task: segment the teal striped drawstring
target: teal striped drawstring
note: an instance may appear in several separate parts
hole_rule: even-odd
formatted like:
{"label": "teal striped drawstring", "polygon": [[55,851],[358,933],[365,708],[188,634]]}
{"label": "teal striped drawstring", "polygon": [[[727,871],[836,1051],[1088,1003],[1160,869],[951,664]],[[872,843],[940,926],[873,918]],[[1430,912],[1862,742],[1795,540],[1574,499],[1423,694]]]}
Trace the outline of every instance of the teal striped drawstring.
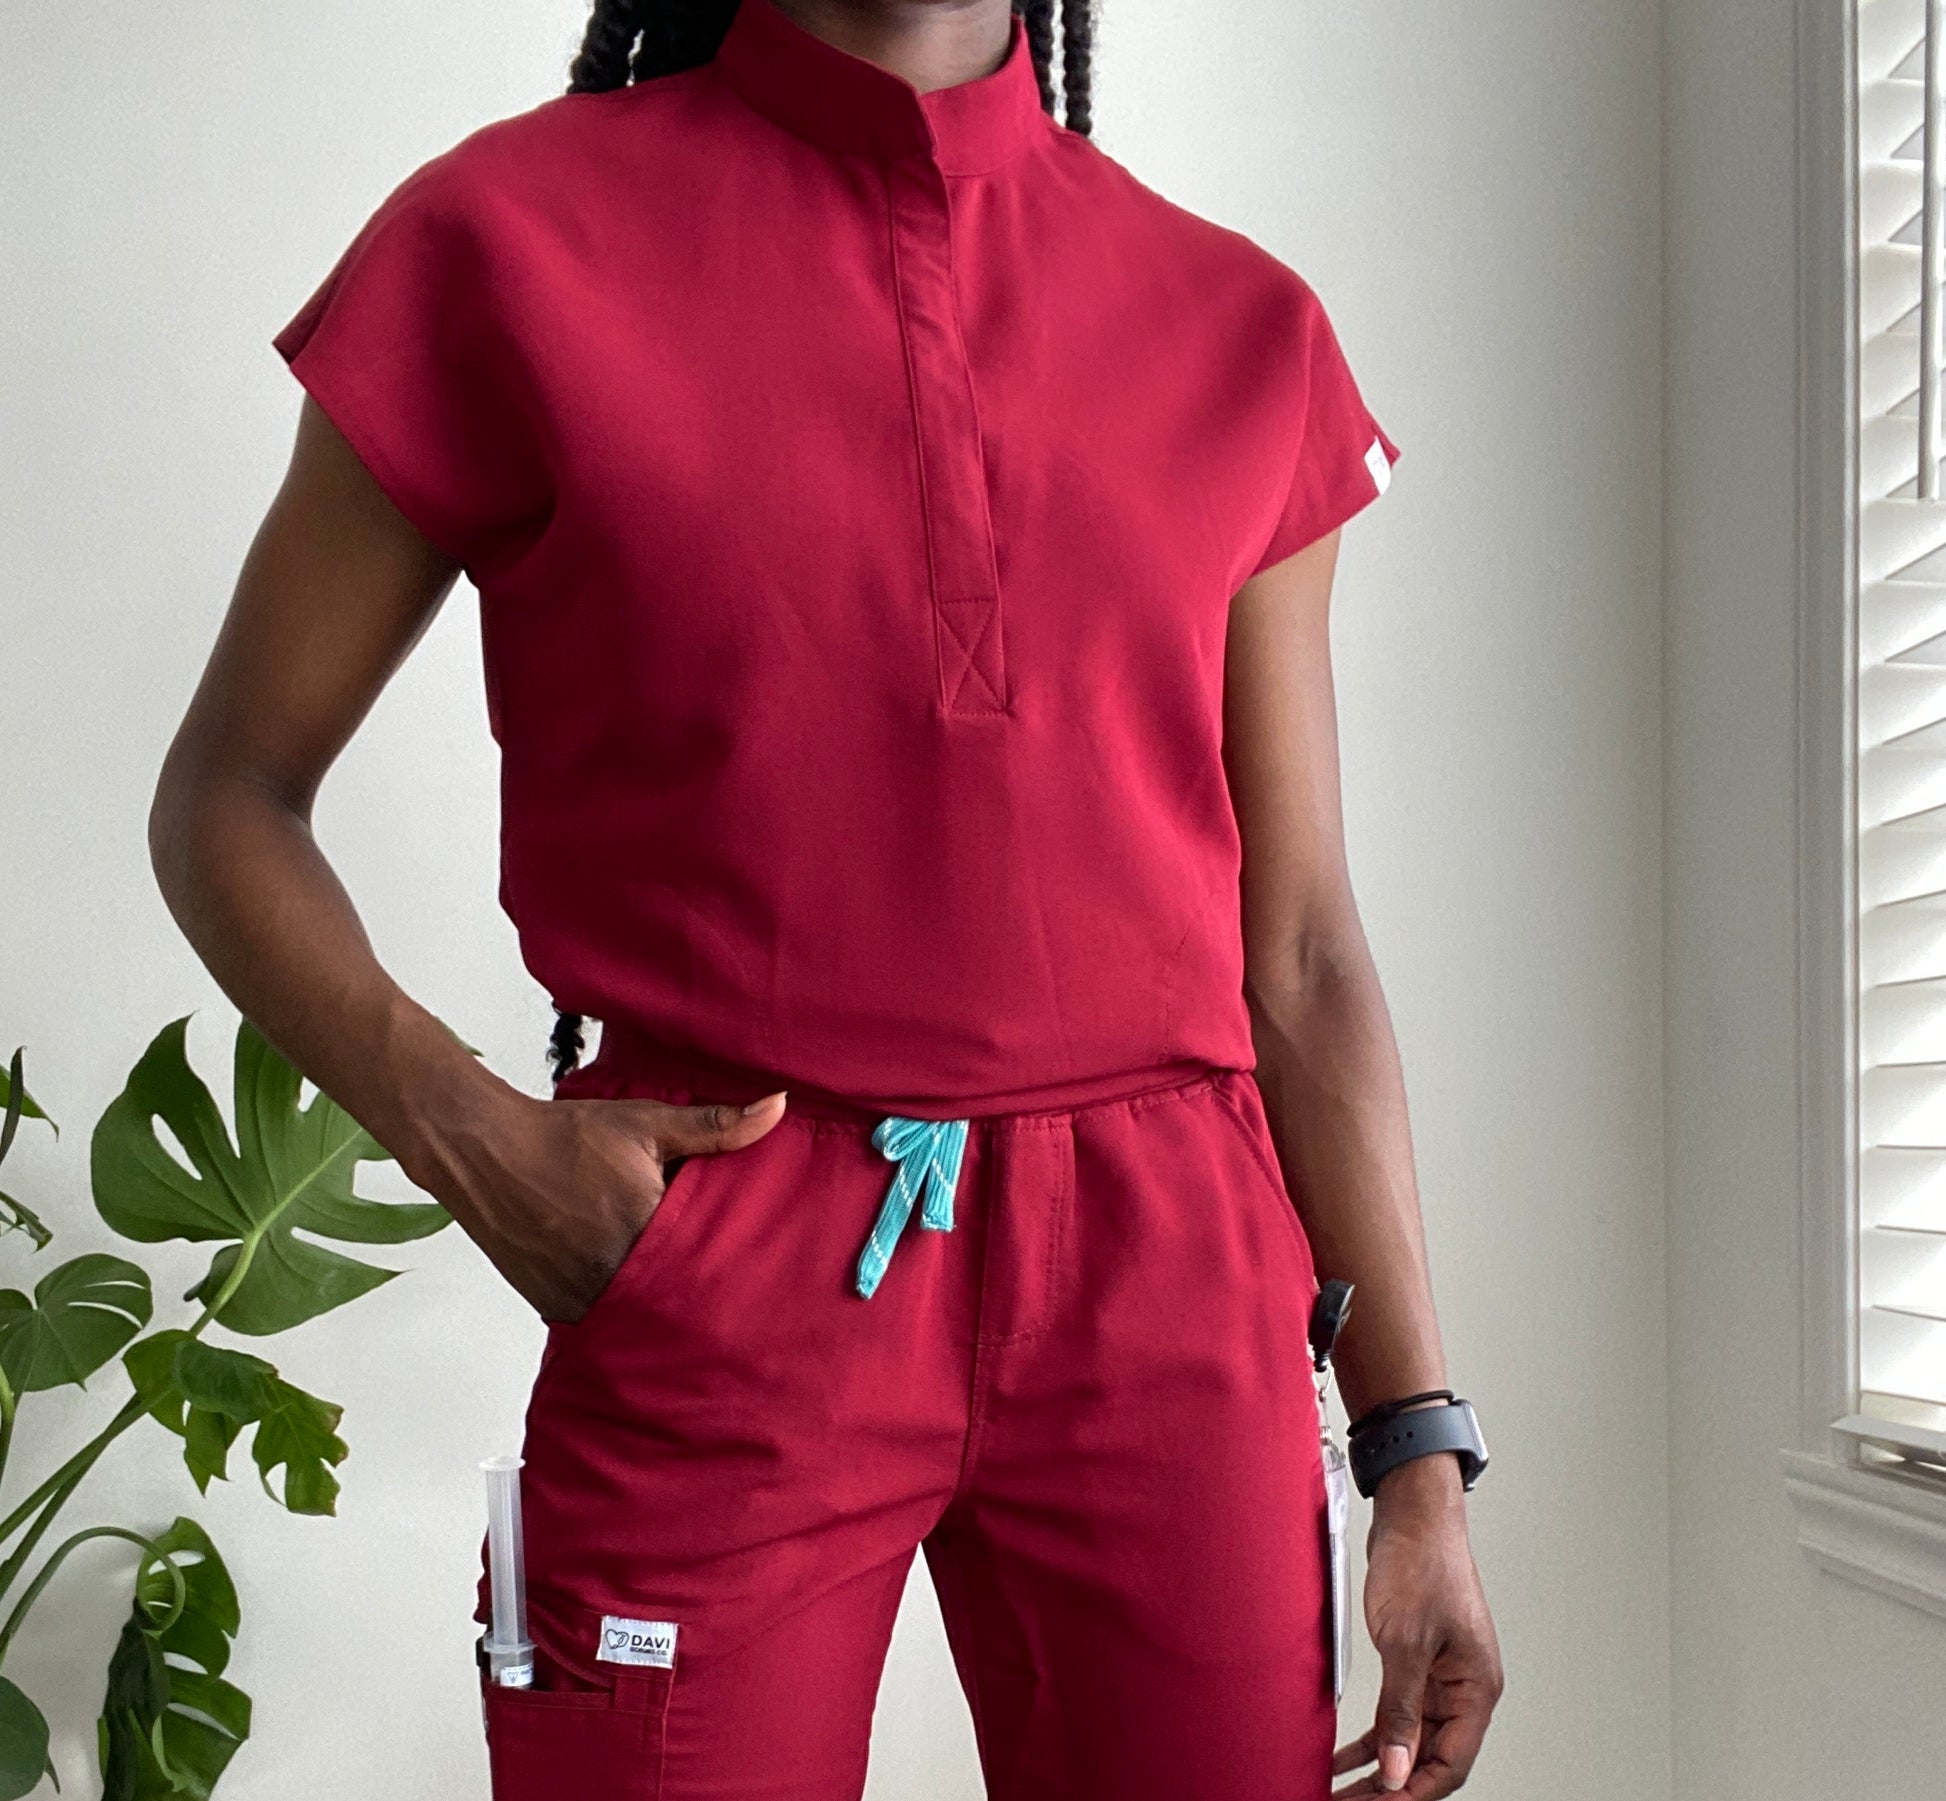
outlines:
{"label": "teal striped drawstring", "polygon": [[872,1144],[897,1166],[876,1221],[859,1258],[855,1280],[856,1292],[870,1299],[887,1268],[894,1249],[923,1190],[922,1229],[950,1231],[953,1225],[953,1201],[968,1130],[967,1119],[935,1121],[888,1116],[873,1130]]}

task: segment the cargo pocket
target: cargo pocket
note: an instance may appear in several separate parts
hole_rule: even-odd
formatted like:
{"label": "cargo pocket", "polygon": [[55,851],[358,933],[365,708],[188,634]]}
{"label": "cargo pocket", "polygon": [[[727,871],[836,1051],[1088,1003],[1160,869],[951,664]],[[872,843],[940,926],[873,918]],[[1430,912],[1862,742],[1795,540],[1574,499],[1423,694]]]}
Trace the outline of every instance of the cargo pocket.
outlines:
{"label": "cargo pocket", "polygon": [[493,1801],[554,1801],[585,1796],[603,1801],[656,1801],[660,1794],[665,1722],[674,1671],[611,1666],[564,1659],[537,1646],[534,1688],[505,1688],[481,1681]]}

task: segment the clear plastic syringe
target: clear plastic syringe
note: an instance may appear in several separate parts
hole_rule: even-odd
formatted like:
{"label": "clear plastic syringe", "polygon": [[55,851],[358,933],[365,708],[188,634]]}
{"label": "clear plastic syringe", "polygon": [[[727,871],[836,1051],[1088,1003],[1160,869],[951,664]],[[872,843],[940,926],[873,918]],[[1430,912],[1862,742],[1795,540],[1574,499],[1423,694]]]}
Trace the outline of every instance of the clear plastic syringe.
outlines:
{"label": "clear plastic syringe", "polygon": [[487,1479],[489,1522],[489,1563],[492,1623],[484,1642],[490,1682],[498,1687],[531,1688],[534,1674],[534,1647],[528,1635],[519,1472],[524,1460],[517,1456],[495,1456],[481,1463]]}

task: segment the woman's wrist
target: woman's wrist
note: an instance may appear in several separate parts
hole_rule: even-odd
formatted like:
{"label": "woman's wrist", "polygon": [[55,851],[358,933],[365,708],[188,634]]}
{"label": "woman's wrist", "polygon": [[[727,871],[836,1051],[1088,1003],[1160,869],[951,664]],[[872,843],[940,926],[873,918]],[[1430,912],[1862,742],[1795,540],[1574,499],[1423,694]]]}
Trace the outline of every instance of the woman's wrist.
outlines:
{"label": "woman's wrist", "polygon": [[[1430,1518],[1452,1513],[1463,1514],[1464,1486],[1458,1457],[1443,1452],[1407,1459],[1382,1476],[1372,1494],[1375,1521],[1382,1518]],[[1413,1396],[1404,1410],[1410,1412],[1439,1405],[1430,1395],[1451,1393],[1442,1389]],[[1370,1419],[1377,1408],[1360,1417]]]}

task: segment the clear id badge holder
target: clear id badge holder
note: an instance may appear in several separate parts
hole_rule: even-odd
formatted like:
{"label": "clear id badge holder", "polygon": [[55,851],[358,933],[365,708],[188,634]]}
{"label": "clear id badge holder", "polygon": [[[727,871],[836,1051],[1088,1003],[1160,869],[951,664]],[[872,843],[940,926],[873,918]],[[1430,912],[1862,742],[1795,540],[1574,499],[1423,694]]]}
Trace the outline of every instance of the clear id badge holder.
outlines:
{"label": "clear id badge holder", "polygon": [[1348,1540],[1351,1484],[1347,1454],[1332,1432],[1328,1403],[1331,1353],[1349,1309],[1353,1285],[1336,1279],[1322,1284],[1313,1308],[1308,1335],[1317,1384],[1322,1466],[1326,1491],[1326,1548],[1329,1591],[1328,1625],[1334,1700],[1341,1700],[1347,1683],[1351,1648],[1351,1607]]}

